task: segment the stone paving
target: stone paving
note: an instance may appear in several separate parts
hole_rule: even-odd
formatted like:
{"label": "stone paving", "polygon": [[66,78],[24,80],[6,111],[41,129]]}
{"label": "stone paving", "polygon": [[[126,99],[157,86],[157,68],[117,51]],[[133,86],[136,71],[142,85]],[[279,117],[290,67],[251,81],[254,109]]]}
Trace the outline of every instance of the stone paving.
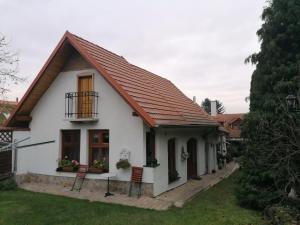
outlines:
{"label": "stone paving", "polygon": [[178,187],[164,193],[163,193],[155,198],[159,200],[170,202],[175,206],[178,207],[182,207],[184,203],[190,200],[194,197],[200,192],[208,189],[216,184],[233,173],[238,167],[237,163],[230,163],[225,166],[227,167],[220,170],[215,173],[201,176],[201,180],[190,180],[186,183],[181,186]]}
{"label": "stone paving", "polygon": [[238,165],[234,163],[230,163],[223,169],[213,174],[205,175],[201,177],[201,180],[190,180],[185,184],[179,187],[173,189],[158,196],[154,198],[143,196],[139,198],[135,197],[128,197],[127,195],[115,193],[114,192],[114,196],[104,197],[105,191],[101,190],[94,191],[86,189],[82,189],[80,192],[74,191],[70,191],[70,187],[63,187],[59,185],[52,184],[30,183],[23,183],[20,187],[26,190],[35,192],[46,193],[80,199],[85,199],[91,201],[97,201],[107,203],[111,203],[124,205],[142,208],[160,210],[166,210],[172,206],[181,207],[185,204],[184,203],[191,199],[198,193],[209,188],[228,176],[238,168]]}

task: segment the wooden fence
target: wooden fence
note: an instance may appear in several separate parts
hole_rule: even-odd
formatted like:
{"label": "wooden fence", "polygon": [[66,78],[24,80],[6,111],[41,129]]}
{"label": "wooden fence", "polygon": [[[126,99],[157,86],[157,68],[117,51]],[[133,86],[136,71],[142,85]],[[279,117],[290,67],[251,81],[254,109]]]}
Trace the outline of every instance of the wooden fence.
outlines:
{"label": "wooden fence", "polygon": [[[12,152],[11,150],[7,150],[9,151],[0,152],[0,180],[7,177],[11,175],[12,167]],[[1,131],[0,129],[0,143],[6,142],[7,143],[11,143],[12,141],[12,131]],[[0,144],[0,147],[4,146],[2,145],[4,144]]]}

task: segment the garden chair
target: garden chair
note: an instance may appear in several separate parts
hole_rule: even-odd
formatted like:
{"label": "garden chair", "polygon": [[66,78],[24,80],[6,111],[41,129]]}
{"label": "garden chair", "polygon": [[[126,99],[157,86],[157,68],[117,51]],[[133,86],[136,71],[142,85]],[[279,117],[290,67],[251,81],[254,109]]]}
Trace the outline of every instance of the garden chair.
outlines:
{"label": "garden chair", "polygon": [[138,185],[138,194],[137,192],[138,199],[141,195],[142,181],[143,171],[143,167],[132,167],[131,182],[130,180],[129,194],[127,195],[131,196],[132,195],[132,191],[133,185]]}
{"label": "garden chair", "polygon": [[79,193],[81,189],[85,179],[87,171],[88,171],[88,166],[86,165],[79,165],[79,168],[76,175],[73,185],[71,189],[71,191],[76,190],[77,190]]}

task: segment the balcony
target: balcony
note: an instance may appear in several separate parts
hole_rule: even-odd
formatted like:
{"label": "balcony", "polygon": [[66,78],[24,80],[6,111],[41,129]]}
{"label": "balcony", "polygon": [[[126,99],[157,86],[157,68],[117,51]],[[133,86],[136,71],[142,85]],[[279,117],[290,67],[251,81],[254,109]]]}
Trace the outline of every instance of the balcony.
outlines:
{"label": "balcony", "polygon": [[98,92],[91,91],[87,91],[85,92],[73,92],[65,93],[65,119],[72,122],[94,122],[98,121]]}

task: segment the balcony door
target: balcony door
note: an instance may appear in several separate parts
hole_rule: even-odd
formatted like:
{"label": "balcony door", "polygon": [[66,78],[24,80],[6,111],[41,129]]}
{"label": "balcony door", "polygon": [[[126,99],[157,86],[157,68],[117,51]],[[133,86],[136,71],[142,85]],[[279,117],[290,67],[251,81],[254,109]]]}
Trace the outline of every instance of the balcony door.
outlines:
{"label": "balcony door", "polygon": [[78,104],[77,108],[78,118],[91,118],[92,116],[93,104],[93,100],[90,92],[94,91],[93,90],[93,81],[92,76],[82,76],[78,77]]}

